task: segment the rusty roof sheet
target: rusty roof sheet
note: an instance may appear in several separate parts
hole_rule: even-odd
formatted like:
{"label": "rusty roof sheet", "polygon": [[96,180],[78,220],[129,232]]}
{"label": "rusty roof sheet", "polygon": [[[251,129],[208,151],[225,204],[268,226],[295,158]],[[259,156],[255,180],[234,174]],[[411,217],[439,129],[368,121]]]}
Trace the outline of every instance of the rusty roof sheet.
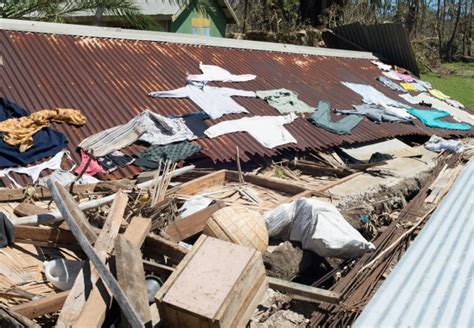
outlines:
{"label": "rusty roof sheet", "polygon": [[[66,125],[55,125],[55,128],[65,133],[70,141],[69,149],[73,152],[82,139],[94,133],[126,122],[146,108],[164,115],[179,115],[199,110],[189,99],[160,99],[147,97],[149,91],[173,89],[184,86],[187,73],[199,73],[198,63],[214,64],[230,70],[234,74],[252,73],[258,75],[255,81],[231,84],[232,87],[248,90],[261,90],[279,88],[286,88],[296,91],[304,102],[316,105],[319,100],[328,100],[333,107],[348,108],[361,102],[361,97],[344,86],[339,82],[346,81],[371,84],[392,98],[398,99],[396,93],[380,85],[374,80],[381,72],[366,59],[362,59],[309,55],[271,51],[242,49],[150,41],[51,34],[0,30],[0,53],[3,63],[0,67],[2,84],[1,96],[9,98],[30,111],[56,107],[69,107],[82,110],[89,122],[84,126],[77,128]],[[235,147],[239,146],[242,161],[248,161],[255,157],[272,157],[287,151],[315,150],[338,145],[372,141],[388,137],[411,135],[458,135],[462,132],[426,128],[419,121],[414,125],[385,123],[376,124],[366,119],[354,129],[351,135],[341,136],[316,127],[303,118],[298,118],[295,122],[286,126],[299,142],[268,150],[246,133],[235,133],[212,139],[201,139],[197,141],[203,148],[202,154],[217,163],[235,159]],[[236,101],[248,109],[251,115],[279,115],[277,111],[260,99],[234,97]],[[211,124],[245,116],[241,114],[232,114],[211,122]],[[136,172],[131,169],[119,175]],[[220,86],[230,86],[225,83],[214,83]]]}

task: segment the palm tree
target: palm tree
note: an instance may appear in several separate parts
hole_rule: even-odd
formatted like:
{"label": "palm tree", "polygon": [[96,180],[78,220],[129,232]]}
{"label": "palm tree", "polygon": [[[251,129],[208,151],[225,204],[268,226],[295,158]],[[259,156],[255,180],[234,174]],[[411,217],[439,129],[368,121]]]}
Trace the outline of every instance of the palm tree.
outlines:
{"label": "palm tree", "polygon": [[[154,25],[154,21],[149,17],[142,14],[138,5],[132,0],[78,0],[74,1],[62,0],[5,0],[0,2],[1,6],[1,18],[24,19],[30,19],[35,20],[61,23],[66,22],[67,18],[75,13],[89,11],[95,15],[94,21],[94,25],[99,25],[100,18],[104,14],[114,16],[127,23],[132,27],[140,29],[151,29]],[[186,0],[166,0],[171,2],[184,3]]]}

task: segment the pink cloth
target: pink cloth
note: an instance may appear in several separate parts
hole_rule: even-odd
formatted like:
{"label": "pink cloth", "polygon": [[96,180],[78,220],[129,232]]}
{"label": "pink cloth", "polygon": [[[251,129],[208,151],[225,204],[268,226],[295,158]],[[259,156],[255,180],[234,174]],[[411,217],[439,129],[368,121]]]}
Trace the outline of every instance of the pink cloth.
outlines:
{"label": "pink cloth", "polygon": [[[99,173],[105,173],[105,172],[101,165],[94,159],[92,159],[89,164],[89,165],[84,173],[93,176]],[[81,161],[80,165],[73,171],[77,174],[80,174],[85,166],[86,166],[88,161],[89,161],[90,156],[85,152],[81,150]]]}
{"label": "pink cloth", "polygon": [[396,76],[400,78],[402,80],[406,82],[414,82],[415,80],[416,79],[411,76],[407,74],[404,74],[399,72],[395,72]]}

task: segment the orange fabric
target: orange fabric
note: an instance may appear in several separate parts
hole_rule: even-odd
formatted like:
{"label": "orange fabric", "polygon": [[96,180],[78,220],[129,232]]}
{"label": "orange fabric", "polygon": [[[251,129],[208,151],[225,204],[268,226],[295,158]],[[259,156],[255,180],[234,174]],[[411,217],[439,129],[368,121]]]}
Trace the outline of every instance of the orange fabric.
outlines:
{"label": "orange fabric", "polygon": [[8,119],[4,121],[0,122],[0,132],[3,132],[3,139],[5,143],[19,148],[20,152],[24,152],[30,148],[33,144],[33,135],[41,129],[49,126],[51,122],[63,122],[78,126],[86,123],[86,118],[79,110],[58,108],[57,109],[43,110],[35,112],[28,116],[17,118]]}

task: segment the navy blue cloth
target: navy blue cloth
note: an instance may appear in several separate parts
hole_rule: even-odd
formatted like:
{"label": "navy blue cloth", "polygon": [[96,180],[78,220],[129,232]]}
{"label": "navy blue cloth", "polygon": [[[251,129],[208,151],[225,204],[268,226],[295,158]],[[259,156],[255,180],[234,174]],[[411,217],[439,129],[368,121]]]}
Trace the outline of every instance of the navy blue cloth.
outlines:
{"label": "navy blue cloth", "polygon": [[[66,147],[68,142],[66,138],[62,133],[50,128],[43,128],[33,136],[33,146],[24,152],[20,152],[18,147],[16,147],[6,144],[3,140],[3,134],[0,132],[0,167],[24,166],[31,163],[48,157],[53,156]],[[12,118],[18,118],[29,114],[26,110],[5,98],[0,98],[0,121]]]}

